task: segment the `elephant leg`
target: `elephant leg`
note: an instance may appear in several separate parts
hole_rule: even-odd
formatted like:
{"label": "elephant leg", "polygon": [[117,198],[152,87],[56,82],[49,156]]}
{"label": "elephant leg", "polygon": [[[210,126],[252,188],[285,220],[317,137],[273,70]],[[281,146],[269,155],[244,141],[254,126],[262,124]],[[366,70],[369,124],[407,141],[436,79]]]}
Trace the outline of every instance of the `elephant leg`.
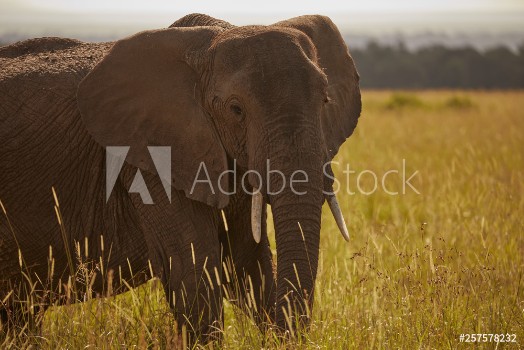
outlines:
{"label": "elephant leg", "polygon": [[223,245],[224,280],[228,281],[227,286],[228,297],[238,307],[253,316],[260,329],[264,331],[266,326],[274,321],[275,294],[276,292],[271,253],[267,233],[266,219],[267,215],[265,207],[263,205],[262,224],[262,234],[260,243],[256,243],[253,237],[251,226],[251,196],[241,192],[231,198],[230,203],[224,210],[228,230],[222,229],[219,236],[222,247]]}
{"label": "elephant leg", "polygon": [[[14,333],[16,334],[23,329],[25,324],[27,323],[26,318],[23,311],[21,307],[11,301],[13,300],[5,300],[7,301],[0,306],[0,334]],[[8,299],[13,299],[12,297]]]}
{"label": "elephant leg", "polygon": [[0,334],[9,334],[7,333],[17,334],[23,329],[25,329],[25,325],[30,323],[27,317],[27,313],[25,313],[21,306],[13,303],[9,303],[1,306],[0,309]]}
{"label": "elephant leg", "polygon": [[191,339],[206,342],[219,339],[223,323],[222,308],[222,296],[220,284],[221,265],[220,254],[220,245],[218,239],[218,218],[214,209],[202,203],[188,199],[182,191],[173,190],[171,204],[167,199],[165,191],[157,177],[145,175],[145,180],[154,202],[151,206],[143,204],[139,196],[131,195],[135,206],[139,213],[140,223],[147,243],[153,274],[161,280],[166,296],[174,313],[180,331],[186,329]]}
{"label": "elephant leg", "polygon": [[[0,334],[5,334],[9,333],[19,335],[22,331],[24,334],[39,333],[40,331],[45,312],[48,308],[48,304],[36,304],[31,307],[28,307],[27,300],[21,299],[27,296],[21,295],[19,296],[16,291],[21,289],[14,288],[11,297],[0,299]],[[32,298],[37,298],[40,296],[33,293]]]}
{"label": "elephant leg", "polygon": [[[25,266],[20,267],[18,246],[14,239],[14,236],[7,227],[7,223],[0,210],[0,317],[0,334],[7,332],[11,332],[16,334],[25,328],[25,332],[37,329],[37,314],[38,316],[41,308],[34,306],[31,313],[27,304],[26,304],[30,294],[31,299],[37,300],[41,296],[37,291],[27,292],[33,288],[23,276],[22,272],[29,276],[33,276]],[[42,289],[40,284],[35,284],[36,289]]]}
{"label": "elephant leg", "polygon": [[[163,269],[170,272],[165,274],[162,279],[166,295],[173,310],[179,326],[185,324],[190,335],[200,338],[203,343],[220,340],[224,322],[223,318],[222,305],[220,246],[218,242],[216,223],[212,227],[205,224],[201,215],[193,216],[185,223],[189,224],[183,228],[184,236],[179,242],[175,259],[171,261],[171,267],[167,266]],[[200,204],[196,204],[193,208],[197,207],[199,212],[203,209]],[[194,234],[185,236],[193,230]]]}

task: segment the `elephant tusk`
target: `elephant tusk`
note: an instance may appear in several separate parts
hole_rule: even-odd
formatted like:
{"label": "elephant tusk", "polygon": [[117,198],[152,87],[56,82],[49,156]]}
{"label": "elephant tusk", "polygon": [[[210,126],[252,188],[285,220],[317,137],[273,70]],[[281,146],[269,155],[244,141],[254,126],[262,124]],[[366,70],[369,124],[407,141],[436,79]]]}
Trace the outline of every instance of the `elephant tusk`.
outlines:
{"label": "elephant tusk", "polygon": [[326,195],[325,197],[327,201],[331,211],[334,217],[338,227],[341,233],[345,240],[349,242],[349,235],[347,227],[339,205],[335,195]]}
{"label": "elephant tusk", "polygon": [[261,219],[262,215],[263,197],[261,193],[258,191],[253,193],[252,197],[251,218],[251,222],[253,237],[257,244],[261,239]]}

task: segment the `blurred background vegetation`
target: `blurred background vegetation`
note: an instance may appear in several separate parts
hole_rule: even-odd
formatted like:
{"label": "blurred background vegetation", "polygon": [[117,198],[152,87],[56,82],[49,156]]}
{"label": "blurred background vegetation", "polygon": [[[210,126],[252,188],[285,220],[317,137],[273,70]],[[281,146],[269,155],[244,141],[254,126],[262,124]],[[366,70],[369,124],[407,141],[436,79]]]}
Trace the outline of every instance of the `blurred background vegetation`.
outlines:
{"label": "blurred background vegetation", "polygon": [[409,51],[403,41],[395,45],[386,45],[375,42],[370,42],[363,48],[350,49],[361,76],[361,87],[366,88],[390,88],[413,89],[427,88],[482,89],[516,89],[524,87],[524,43],[515,52],[507,47],[501,46],[482,51],[470,47],[454,48],[441,45],[433,45]]}

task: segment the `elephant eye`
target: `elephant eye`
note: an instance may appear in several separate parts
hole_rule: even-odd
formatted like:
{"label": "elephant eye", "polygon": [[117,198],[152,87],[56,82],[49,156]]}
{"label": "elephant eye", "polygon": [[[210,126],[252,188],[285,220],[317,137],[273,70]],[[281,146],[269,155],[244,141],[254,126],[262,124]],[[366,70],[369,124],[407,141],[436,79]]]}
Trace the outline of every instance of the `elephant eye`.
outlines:
{"label": "elephant eye", "polygon": [[242,121],[244,117],[244,112],[242,108],[239,104],[235,103],[231,103],[233,104],[230,104],[230,110],[235,117],[240,121]]}
{"label": "elephant eye", "polygon": [[238,115],[242,115],[243,112],[242,111],[241,107],[237,105],[234,104],[230,106],[231,111],[236,114]]}

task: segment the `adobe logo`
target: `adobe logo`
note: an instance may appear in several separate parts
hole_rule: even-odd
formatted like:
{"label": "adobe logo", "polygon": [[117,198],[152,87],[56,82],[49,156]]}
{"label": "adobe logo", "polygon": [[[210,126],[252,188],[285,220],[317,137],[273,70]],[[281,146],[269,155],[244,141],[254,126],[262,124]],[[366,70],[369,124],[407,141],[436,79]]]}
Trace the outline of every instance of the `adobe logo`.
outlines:
{"label": "adobe logo", "polygon": [[[106,148],[106,204],[109,199],[130,148],[129,146],[110,146]],[[172,183],[171,172],[171,147],[163,146],[148,146],[147,148],[152,159],[156,170],[160,178],[165,191],[171,204],[171,187]],[[151,195],[148,190],[140,169],[138,169],[128,192],[131,193],[139,193],[144,204],[154,204]]]}

